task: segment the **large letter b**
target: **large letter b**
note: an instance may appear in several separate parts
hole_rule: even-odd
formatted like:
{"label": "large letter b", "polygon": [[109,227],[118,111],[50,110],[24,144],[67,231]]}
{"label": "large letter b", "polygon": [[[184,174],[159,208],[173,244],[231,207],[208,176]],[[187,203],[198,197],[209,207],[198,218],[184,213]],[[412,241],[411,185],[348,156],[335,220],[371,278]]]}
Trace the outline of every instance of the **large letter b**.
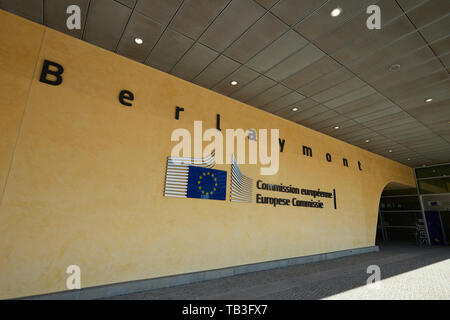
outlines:
{"label": "large letter b", "polygon": [[[40,82],[56,86],[61,84],[63,80],[62,76],[61,76],[64,71],[64,69],[60,64],[48,60],[44,60],[44,62],[40,78]],[[47,76],[49,74],[55,77],[55,79],[48,79]],[[51,66],[57,69],[55,70],[50,70],[49,67]]]}

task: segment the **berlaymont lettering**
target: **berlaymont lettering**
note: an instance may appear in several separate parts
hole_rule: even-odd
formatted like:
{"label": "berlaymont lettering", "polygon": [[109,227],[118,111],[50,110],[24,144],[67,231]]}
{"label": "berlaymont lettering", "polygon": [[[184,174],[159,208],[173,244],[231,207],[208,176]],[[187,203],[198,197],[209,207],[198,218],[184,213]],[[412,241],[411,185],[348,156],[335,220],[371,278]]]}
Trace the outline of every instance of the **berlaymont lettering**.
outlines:
{"label": "berlaymont lettering", "polygon": [[[56,62],[48,60],[44,60],[42,69],[40,75],[40,80],[38,81],[54,86],[58,86],[62,84],[63,78],[64,67],[60,64]],[[132,107],[133,105],[132,101],[135,99],[135,95],[129,90],[121,90],[118,96],[118,100],[123,106]],[[249,141],[257,140],[256,130],[251,128],[246,131],[245,134],[249,139]],[[311,147],[303,145],[302,150],[303,155],[310,157],[314,155]],[[175,120],[180,120],[180,112],[186,111],[185,109],[178,106],[174,106],[175,116]],[[220,125],[221,116],[217,113],[216,118],[216,129],[219,135],[221,130]],[[280,152],[283,152],[286,143],[286,139],[278,138]],[[325,158],[327,162],[332,162],[332,155],[327,152]],[[343,164],[344,166],[349,167],[349,162],[347,158],[342,158]],[[200,132],[200,137],[195,137],[196,131],[194,128],[194,139],[202,141],[203,136]],[[358,161],[358,170],[363,171],[362,166],[360,161]],[[230,138],[234,139],[234,135]],[[190,153],[190,146],[189,148],[188,147]],[[217,144],[217,139],[215,141]]]}
{"label": "berlaymont lettering", "polygon": [[[74,38],[0,10],[0,93],[1,97],[0,140],[0,298],[13,298],[67,291],[67,270],[79,270],[81,285],[68,288],[75,290],[140,280],[152,279],[374,246],[380,194],[386,185],[415,186],[414,175],[411,168],[204,88]],[[195,121],[202,121],[204,139],[208,129],[222,133],[225,141],[228,129],[243,128],[245,144],[257,143],[257,153],[239,154],[239,142],[228,150],[208,145],[199,154],[194,151],[195,137],[191,144],[192,155],[172,154],[174,146],[186,141],[171,141],[172,133],[181,128],[195,134]],[[271,172],[261,171],[272,167]]]}

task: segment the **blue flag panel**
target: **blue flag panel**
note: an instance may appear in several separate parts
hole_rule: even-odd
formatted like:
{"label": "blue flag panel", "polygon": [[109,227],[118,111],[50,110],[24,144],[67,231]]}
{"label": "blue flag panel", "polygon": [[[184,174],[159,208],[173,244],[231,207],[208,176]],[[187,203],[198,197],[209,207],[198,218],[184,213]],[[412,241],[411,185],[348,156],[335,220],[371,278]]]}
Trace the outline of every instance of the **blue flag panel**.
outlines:
{"label": "blue flag panel", "polygon": [[440,218],[439,211],[425,211],[425,216],[429,234],[430,240],[432,245],[440,245],[444,246],[445,245],[445,241],[441,222]]}
{"label": "blue flag panel", "polygon": [[225,171],[205,168],[201,167],[193,166],[189,166],[188,178],[187,197],[190,198],[211,199],[216,200],[226,200],[226,194],[227,172]]}

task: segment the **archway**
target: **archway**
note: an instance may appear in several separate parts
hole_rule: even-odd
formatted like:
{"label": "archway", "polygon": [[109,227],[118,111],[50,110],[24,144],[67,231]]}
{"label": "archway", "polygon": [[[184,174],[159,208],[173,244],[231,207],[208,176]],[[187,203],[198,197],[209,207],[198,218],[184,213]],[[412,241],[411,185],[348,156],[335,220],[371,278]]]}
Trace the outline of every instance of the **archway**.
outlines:
{"label": "archway", "polygon": [[386,185],[381,194],[379,204],[376,240],[376,245],[403,244],[415,244],[419,245],[427,243],[427,234],[423,216],[422,208],[417,190],[417,188],[395,182],[391,182]]}

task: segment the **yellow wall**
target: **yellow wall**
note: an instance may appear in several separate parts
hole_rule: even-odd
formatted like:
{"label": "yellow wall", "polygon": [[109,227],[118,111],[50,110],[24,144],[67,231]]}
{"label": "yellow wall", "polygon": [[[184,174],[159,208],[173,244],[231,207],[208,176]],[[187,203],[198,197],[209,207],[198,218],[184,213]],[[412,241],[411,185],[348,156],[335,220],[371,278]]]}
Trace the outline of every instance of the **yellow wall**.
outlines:
{"label": "yellow wall", "polygon": [[[0,298],[20,297],[66,290],[66,266],[74,264],[81,266],[83,287],[164,276],[374,245],[379,197],[386,184],[393,181],[414,187],[413,169],[262,111],[39,25],[0,10],[0,153],[1,204],[0,212]],[[333,209],[332,200],[325,200],[325,209],[265,206],[254,203],[230,203],[227,191],[227,201],[170,198],[163,196],[166,161],[173,145],[170,141],[171,132],[179,127],[192,128],[194,120],[203,120],[204,128],[215,127],[216,113],[222,114],[222,128],[280,128],[280,137],[286,139],[285,151],[280,154],[280,169],[277,175],[264,177],[264,181],[329,191],[337,190],[338,210]],[[38,81],[44,58],[64,65],[64,82],[59,86],[51,86]],[[123,107],[116,98],[122,88],[135,92],[133,108]],[[242,173],[259,179],[258,166],[241,165]],[[303,143],[313,148],[313,159],[300,154]],[[186,109],[179,121],[173,119],[176,104]],[[332,153],[334,161],[330,164],[324,159],[327,152]],[[342,166],[342,157],[349,158],[350,168]],[[217,165],[218,169],[230,171],[230,165]],[[362,162],[363,171],[358,171],[357,160]],[[261,192],[267,195],[281,193]]]}

